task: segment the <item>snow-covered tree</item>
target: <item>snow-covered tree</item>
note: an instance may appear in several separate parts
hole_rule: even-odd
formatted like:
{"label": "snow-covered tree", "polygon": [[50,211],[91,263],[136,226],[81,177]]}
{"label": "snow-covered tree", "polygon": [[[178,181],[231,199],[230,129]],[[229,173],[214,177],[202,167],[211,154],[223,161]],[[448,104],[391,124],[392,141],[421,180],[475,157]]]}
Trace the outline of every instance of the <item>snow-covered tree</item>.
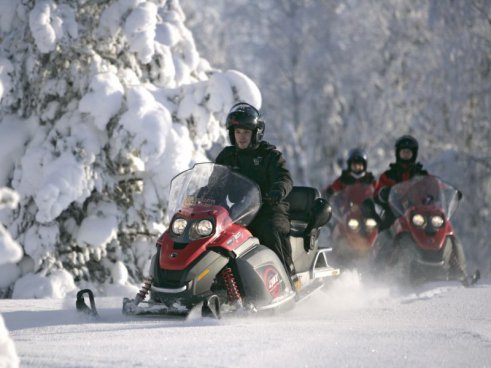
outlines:
{"label": "snow-covered tree", "polygon": [[185,17],[178,1],[112,0],[96,2],[64,0],[4,1],[0,4],[0,151],[4,159],[0,167],[0,185],[13,189],[19,197],[18,206],[1,220],[10,237],[23,247],[24,257],[0,266],[0,274],[17,275],[0,285],[4,295],[18,297],[37,297],[40,289],[51,289],[43,295],[61,296],[70,291],[56,286],[72,289],[71,278],[80,285],[95,283],[103,293],[140,281],[152,252],[157,235],[165,229],[166,203],[171,178],[197,161],[207,161],[225,141],[224,117],[231,105],[240,99],[261,107],[261,97],[255,84],[241,72],[214,70],[197,52],[192,35],[184,24]]}

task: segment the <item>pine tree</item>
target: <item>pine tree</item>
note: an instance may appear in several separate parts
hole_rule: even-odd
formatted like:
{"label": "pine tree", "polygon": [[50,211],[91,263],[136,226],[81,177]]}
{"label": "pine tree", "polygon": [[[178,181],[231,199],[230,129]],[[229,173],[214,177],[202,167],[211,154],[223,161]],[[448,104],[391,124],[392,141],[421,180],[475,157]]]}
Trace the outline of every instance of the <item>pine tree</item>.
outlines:
{"label": "pine tree", "polygon": [[222,124],[226,111],[235,100],[244,99],[260,104],[259,94],[254,84],[239,72],[214,70],[197,52],[192,35],[184,25],[185,18],[178,1],[109,0],[105,1],[37,0],[2,2],[0,61],[0,128],[13,127],[22,150],[9,150],[11,162],[0,175],[1,185],[11,187],[20,194],[19,205],[4,224],[25,251],[24,259],[17,265],[22,274],[36,273],[48,277],[56,270],[66,270],[81,284],[91,282],[101,285],[116,281],[127,272],[130,282],[138,282],[153,251],[156,238],[164,228],[169,179],[196,161],[207,160],[207,153],[224,144],[226,135]]}

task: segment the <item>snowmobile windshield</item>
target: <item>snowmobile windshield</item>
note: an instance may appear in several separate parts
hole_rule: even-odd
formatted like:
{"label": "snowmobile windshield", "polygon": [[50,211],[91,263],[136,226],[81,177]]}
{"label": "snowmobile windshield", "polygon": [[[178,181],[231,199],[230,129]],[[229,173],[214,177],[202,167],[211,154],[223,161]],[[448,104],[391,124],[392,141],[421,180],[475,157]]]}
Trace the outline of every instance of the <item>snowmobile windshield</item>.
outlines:
{"label": "snowmobile windshield", "polygon": [[449,220],[457,208],[459,199],[458,190],[449,184],[444,182],[438,177],[430,175],[424,176],[417,176],[408,181],[402,182],[395,185],[391,188],[388,201],[392,209],[397,215],[401,216],[405,214],[408,209],[415,207],[424,207],[439,208],[446,216]]}
{"label": "snowmobile windshield", "polygon": [[333,216],[339,221],[344,219],[347,214],[360,212],[361,205],[365,199],[373,197],[374,189],[371,184],[357,183],[348,186],[341,191],[335,193],[330,197],[329,202],[333,209]]}
{"label": "snowmobile windshield", "polygon": [[258,185],[249,179],[233,171],[228,167],[211,163],[200,163],[194,165],[192,168],[179,174],[171,180],[171,184],[168,211],[168,215],[171,216],[179,210],[198,205],[221,206],[228,210],[232,221],[247,226],[258,212],[261,205],[261,194]]}

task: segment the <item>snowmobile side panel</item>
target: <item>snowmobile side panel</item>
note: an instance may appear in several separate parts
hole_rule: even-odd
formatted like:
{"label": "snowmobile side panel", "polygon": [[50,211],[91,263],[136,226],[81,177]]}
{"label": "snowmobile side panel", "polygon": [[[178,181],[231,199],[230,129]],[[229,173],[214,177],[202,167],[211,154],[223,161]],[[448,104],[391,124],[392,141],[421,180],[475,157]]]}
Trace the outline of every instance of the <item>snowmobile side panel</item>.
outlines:
{"label": "snowmobile side panel", "polygon": [[155,270],[156,276],[154,280],[154,284],[156,287],[179,290],[185,287],[185,290],[193,295],[199,295],[209,291],[215,277],[228,262],[228,258],[214,251],[207,251],[190,267],[182,271],[168,270],[159,268]]}
{"label": "snowmobile side panel", "polygon": [[216,276],[220,271],[228,262],[228,258],[214,251],[207,251],[190,267],[181,271],[161,269],[159,266],[154,269],[154,283],[152,286],[152,299],[157,300],[162,300],[180,298],[193,298],[197,296],[205,295],[210,292],[211,286]]}
{"label": "snowmobile side panel", "polygon": [[211,286],[217,275],[229,261],[228,258],[213,251],[207,251],[204,257],[200,261],[190,268],[189,275],[193,280],[193,294],[200,295],[205,293],[210,290]]}
{"label": "snowmobile side panel", "polygon": [[238,224],[232,224],[227,227],[219,237],[215,240],[211,246],[219,246],[226,250],[226,251],[233,252],[236,248],[240,247],[249,240],[252,236],[248,229],[243,227]]}
{"label": "snowmobile side panel", "polygon": [[234,258],[240,257],[259,245],[259,241],[256,237],[251,237],[238,247],[233,250],[232,254]]}
{"label": "snowmobile side panel", "polygon": [[240,281],[246,297],[259,309],[263,309],[269,305],[274,305],[286,296],[294,295],[289,279],[277,255],[270,249],[262,245],[258,246],[240,257],[236,259],[236,263]]}

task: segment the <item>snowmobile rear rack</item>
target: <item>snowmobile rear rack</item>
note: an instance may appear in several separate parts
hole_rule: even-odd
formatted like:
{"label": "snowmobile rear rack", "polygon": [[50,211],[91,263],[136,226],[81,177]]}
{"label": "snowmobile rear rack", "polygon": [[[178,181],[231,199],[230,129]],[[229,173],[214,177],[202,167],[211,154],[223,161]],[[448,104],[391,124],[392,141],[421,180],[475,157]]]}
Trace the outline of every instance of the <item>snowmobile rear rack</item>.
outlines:
{"label": "snowmobile rear rack", "polygon": [[332,251],[332,248],[320,248],[317,253],[314,260],[311,271],[311,276],[313,279],[320,278],[339,276],[340,274],[340,269],[329,266],[327,254]]}

